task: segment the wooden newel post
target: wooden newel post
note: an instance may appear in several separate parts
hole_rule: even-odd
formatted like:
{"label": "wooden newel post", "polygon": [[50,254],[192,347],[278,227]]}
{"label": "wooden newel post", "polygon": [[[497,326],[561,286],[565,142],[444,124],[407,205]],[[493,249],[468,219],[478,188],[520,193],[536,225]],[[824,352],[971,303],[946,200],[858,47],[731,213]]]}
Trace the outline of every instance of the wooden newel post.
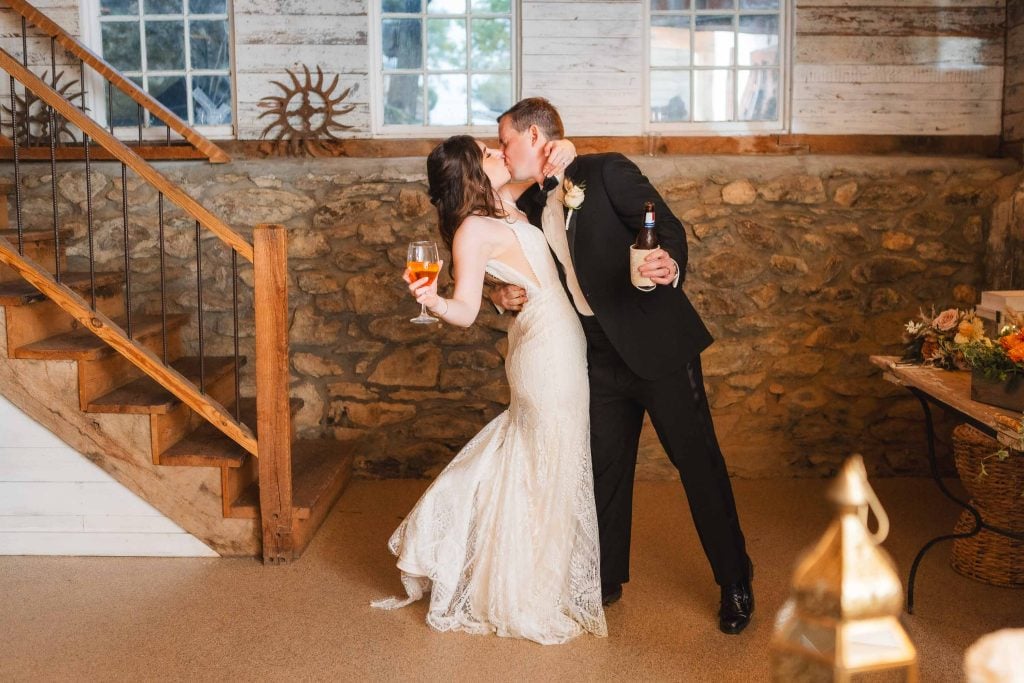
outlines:
{"label": "wooden newel post", "polygon": [[264,563],[281,563],[293,560],[292,477],[291,461],[292,425],[289,404],[288,299],[287,238],[285,226],[275,224],[260,224],[254,229],[254,291],[256,340],[256,358],[255,362],[257,403],[258,468]]}

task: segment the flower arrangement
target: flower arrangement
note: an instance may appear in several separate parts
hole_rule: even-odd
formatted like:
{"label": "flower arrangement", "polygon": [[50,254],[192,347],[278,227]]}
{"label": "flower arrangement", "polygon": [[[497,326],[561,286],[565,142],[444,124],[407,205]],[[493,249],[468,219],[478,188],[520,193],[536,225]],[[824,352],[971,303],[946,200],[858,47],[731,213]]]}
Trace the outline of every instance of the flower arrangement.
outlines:
{"label": "flower arrangement", "polygon": [[926,365],[952,370],[965,368],[964,356],[961,349],[962,345],[985,339],[983,321],[972,312],[951,308],[936,314],[933,309],[930,315],[922,311],[918,320],[908,321],[904,327],[904,340],[907,344],[903,357],[905,361],[921,362]]}

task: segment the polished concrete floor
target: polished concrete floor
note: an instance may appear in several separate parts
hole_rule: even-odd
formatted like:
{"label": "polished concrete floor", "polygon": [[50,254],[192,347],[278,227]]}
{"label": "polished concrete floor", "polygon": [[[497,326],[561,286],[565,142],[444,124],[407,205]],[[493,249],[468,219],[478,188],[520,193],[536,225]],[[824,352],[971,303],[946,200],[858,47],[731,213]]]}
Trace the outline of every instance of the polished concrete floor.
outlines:
{"label": "polished concrete floor", "polygon": [[[716,590],[690,521],[678,483],[637,483],[632,573],[622,600],[608,609],[609,638],[582,637],[564,646],[546,646],[495,637],[437,633],[425,626],[423,603],[393,613],[370,610],[369,600],[400,591],[397,572],[384,544],[389,534],[426,485],[416,481],[355,481],[343,495],[302,559],[288,566],[265,567],[254,560],[0,557],[0,680],[558,680],[766,681],[774,615],[786,599],[791,572],[799,552],[818,538],[832,515],[822,496],[827,482],[819,480],[738,481],[734,483],[741,517],[757,569],[755,587],[758,603],[754,623],[741,636],[725,636],[715,629]],[[942,544],[927,555],[919,575],[916,614],[902,619],[919,652],[922,681],[960,681],[963,651],[981,635],[1003,627],[1024,627],[1024,591],[996,588],[960,576],[949,569],[949,544]],[[888,479],[873,482],[892,520],[892,532],[885,544],[905,576],[916,550],[926,539],[951,528],[958,512],[927,479]]]}

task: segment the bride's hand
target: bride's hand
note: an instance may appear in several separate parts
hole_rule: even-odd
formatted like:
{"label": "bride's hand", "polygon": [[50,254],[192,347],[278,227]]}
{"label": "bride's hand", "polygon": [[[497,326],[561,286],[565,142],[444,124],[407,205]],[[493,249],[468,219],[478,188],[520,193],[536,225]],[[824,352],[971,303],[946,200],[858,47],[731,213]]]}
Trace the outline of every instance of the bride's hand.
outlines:
{"label": "bride's hand", "polygon": [[545,177],[556,175],[561,172],[577,157],[575,145],[569,139],[551,140],[545,144],[544,151],[546,155],[546,162],[542,172]]}
{"label": "bride's hand", "polygon": [[[413,275],[411,270],[406,268],[403,274],[403,279],[409,284],[408,288],[410,293],[417,302],[426,305],[427,309],[432,309],[439,304],[440,298],[437,293],[438,279],[436,276],[433,282],[428,284],[430,278],[424,277],[414,281],[412,279]],[[439,266],[439,272],[444,263],[442,259]]]}

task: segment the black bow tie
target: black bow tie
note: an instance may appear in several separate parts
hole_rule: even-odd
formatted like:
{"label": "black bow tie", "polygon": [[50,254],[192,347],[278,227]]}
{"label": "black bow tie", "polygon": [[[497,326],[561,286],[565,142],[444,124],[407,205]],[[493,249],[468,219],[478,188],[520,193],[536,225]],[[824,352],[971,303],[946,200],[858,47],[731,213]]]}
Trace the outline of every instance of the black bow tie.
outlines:
{"label": "black bow tie", "polygon": [[548,194],[558,186],[558,179],[553,176],[549,176],[544,179],[543,184],[535,184],[531,189],[531,191],[524,196],[524,200],[538,207],[543,208],[547,202]]}

